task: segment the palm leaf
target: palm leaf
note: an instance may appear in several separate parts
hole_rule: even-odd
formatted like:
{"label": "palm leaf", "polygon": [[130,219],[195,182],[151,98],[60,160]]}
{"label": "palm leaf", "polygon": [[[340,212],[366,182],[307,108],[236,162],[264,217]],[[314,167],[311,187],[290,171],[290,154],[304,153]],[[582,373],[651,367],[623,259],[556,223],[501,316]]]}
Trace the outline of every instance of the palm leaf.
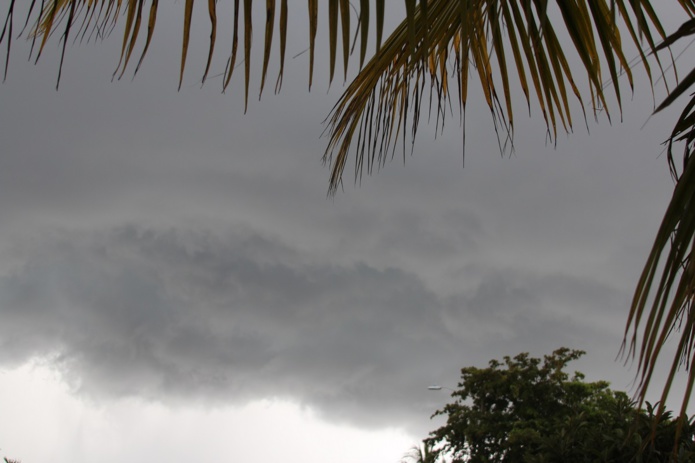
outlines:
{"label": "palm leaf", "polygon": [[[157,19],[158,0],[43,0],[39,9],[33,8],[36,0],[32,0],[26,19],[26,24],[33,20],[35,25],[30,34],[32,40],[40,39],[36,59],[40,57],[50,36],[62,27],[63,50],[61,56],[61,64],[58,71],[60,77],[68,39],[75,24],[82,24],[78,27],[82,40],[90,27],[100,37],[108,35],[120,18],[124,18],[121,52],[114,76],[123,77],[136,46],[142,23],[142,16],[149,1],[149,15],[147,23],[147,38],[135,71],[139,69],[149,48],[154,32]],[[329,0],[330,69],[332,79],[337,48],[342,47],[344,73],[347,78],[350,44],[351,13],[349,0]],[[264,88],[275,30],[275,0],[265,0],[266,21],[260,93]],[[360,49],[364,61],[368,37],[369,9],[377,7],[377,42],[379,43],[383,28],[385,0],[376,0],[373,7],[368,0],[360,2],[359,21],[364,23]],[[251,78],[250,73],[253,0],[243,0],[243,14],[245,77],[245,94],[248,101],[248,89]],[[183,35],[179,76],[179,90],[182,84],[193,25],[194,0],[185,0],[183,10]],[[238,42],[240,9],[239,0],[234,0],[234,18],[231,55],[228,60],[223,83],[223,89],[227,88],[236,64]],[[204,83],[211,67],[217,38],[217,0],[208,0],[208,14],[211,26],[208,56],[202,78]],[[311,87],[315,49],[315,39],[318,28],[319,0],[307,0],[308,8],[310,39],[310,63],[309,86]],[[280,7],[280,18],[278,27],[280,44],[280,69],[276,89],[280,88],[284,67],[285,50],[287,35],[288,1],[282,0]],[[15,0],[11,0],[3,28],[0,32],[0,43],[7,39],[7,53],[5,61],[5,74],[8,66],[11,47]],[[338,23],[343,31],[338,39]]]}
{"label": "palm leaf", "polygon": [[0,41],[1,43],[7,33],[7,48],[5,64],[5,70],[3,76],[3,82],[7,76],[7,70],[9,63],[9,58],[11,50],[12,36],[12,30],[13,18],[14,12],[15,0],[11,0],[10,4],[4,25],[2,31],[0,34]]}
{"label": "palm leaf", "polygon": [[339,0],[328,0],[329,18],[329,46],[330,54],[329,58],[330,62],[330,72],[329,81],[332,82],[334,75],[336,56],[338,21],[338,12]]}
{"label": "palm leaf", "polygon": [[202,80],[203,84],[207,77],[211,65],[216,39],[217,23],[216,0],[208,0],[208,8],[209,16],[211,24],[210,43],[207,61],[205,69]]}
{"label": "palm leaf", "polygon": [[263,91],[269,61],[272,42],[274,28],[275,6],[275,0],[266,0],[266,17],[265,40],[265,47],[263,63],[263,68],[260,87],[259,98]]}
{"label": "palm leaf", "polygon": [[[547,13],[550,1],[544,0],[511,1],[507,0],[405,0],[407,16],[403,23],[389,39],[391,47],[387,50],[395,61],[386,63],[383,50],[373,58],[383,67],[371,66],[368,72],[377,73],[384,79],[398,79],[383,87],[398,91],[398,110],[380,112],[390,121],[380,120],[373,127],[365,123],[352,124],[347,121],[353,117],[361,118],[365,105],[338,104],[335,112],[345,116],[341,129],[332,124],[327,161],[332,159],[330,151],[338,145],[335,135],[341,133],[340,144],[351,144],[356,131],[372,131],[372,135],[381,139],[380,130],[388,126],[389,136],[376,145],[386,151],[406,124],[408,114],[418,121],[418,115],[408,113],[416,107],[407,105],[419,90],[404,87],[404,83],[431,79],[438,98],[450,99],[444,58],[455,41],[459,42],[458,53],[450,59],[457,64],[457,87],[465,94],[468,90],[468,77],[462,77],[464,57],[475,67],[486,100],[494,115],[496,124],[512,133],[514,124],[510,80],[519,80],[528,100],[535,99],[547,124],[550,136],[556,138],[559,124],[566,131],[573,130],[568,91],[584,106],[564,53]],[[556,11],[560,12],[575,51],[587,72],[591,101],[607,110],[602,74],[605,69],[615,84],[621,71],[627,73],[627,80],[632,86],[632,80],[622,48],[621,36],[613,23],[617,11],[635,43],[643,36],[652,48],[654,33],[663,37],[663,31],[653,10],[647,0],[583,0],[570,2],[556,1]],[[57,29],[66,11],[68,19],[62,34],[67,35],[76,19],[76,12],[81,12],[84,29],[94,23],[101,31],[120,17],[121,7],[126,11],[121,56],[117,71],[123,76],[136,45],[146,0],[48,0],[40,9],[34,36],[41,37],[40,55],[50,34]],[[347,0],[328,0],[329,59],[330,81],[333,77],[338,45],[342,42],[344,72],[347,73],[350,33],[350,13]],[[252,16],[253,1],[244,0],[244,56],[246,101],[250,80]],[[264,86],[273,38],[275,2],[266,0],[267,8],[261,92]],[[185,0],[184,19],[179,86],[183,79],[193,19],[193,0]],[[379,80],[357,78],[343,96],[347,103],[353,96],[364,99],[380,88]],[[308,0],[310,43],[310,87],[312,79],[319,6],[317,0]],[[204,80],[210,68],[217,35],[216,1],[208,0],[211,28],[208,58],[203,75]],[[223,86],[227,87],[236,63],[239,3],[235,0],[234,31],[231,57],[228,64]],[[366,53],[370,1],[360,1],[360,23],[364,21],[360,49],[361,63]],[[149,47],[156,21],[157,1],[151,0],[147,40],[136,70],[140,65]],[[385,1],[379,0],[375,3],[377,45],[381,46]],[[282,49],[286,41],[286,14],[281,17],[279,32]],[[333,171],[331,188],[333,192],[343,172]],[[536,96],[530,97],[526,76],[530,76]],[[513,63],[508,62],[504,52],[507,45],[512,49]],[[613,85],[617,104],[620,109],[620,85]],[[280,55],[280,77],[284,68],[284,50]],[[438,62],[438,69],[428,66],[431,57]],[[503,95],[498,95],[496,82],[499,78]],[[374,156],[372,152],[369,158],[383,161],[383,154]],[[686,8],[692,8],[690,1],[679,0]],[[345,166],[341,159],[333,166]],[[338,36],[338,26],[342,29],[341,41]],[[346,156],[349,150],[336,150]],[[463,110],[464,97],[458,99]],[[86,12],[78,7],[88,5]],[[368,153],[356,153],[360,158]],[[513,78],[515,68],[518,79]],[[366,143],[365,148],[376,144]]]}
{"label": "palm leaf", "polygon": [[[185,0],[185,10],[184,21],[183,36],[182,53],[180,70],[179,87],[179,91],[183,81],[183,77],[186,61],[188,48],[190,40],[190,33],[194,0]],[[137,28],[133,34],[133,35],[137,34]]]}
{"label": "palm leaf", "polygon": [[286,45],[287,23],[288,9],[287,0],[281,0],[280,17],[280,25],[279,23],[280,31],[280,69],[276,83],[275,88],[276,94],[280,89],[282,85],[284,67],[285,59]]}
{"label": "palm leaf", "polygon": [[360,69],[363,65],[367,50],[367,46],[369,35],[370,4],[368,0],[360,0],[360,16],[359,20],[361,35],[360,58]]}
{"label": "palm leaf", "polygon": [[[372,58],[347,88],[327,119],[329,142],[323,161],[331,165],[330,192],[334,193],[341,182],[348,156],[355,155],[356,176],[383,164],[393,153],[395,140],[402,140],[398,132],[409,125],[415,133],[421,106],[403,104],[422,97],[420,87],[407,84],[430,80],[435,99],[441,103],[450,99],[445,55],[455,68],[460,108],[463,114],[469,85],[468,66],[473,66],[496,127],[502,128],[508,141],[513,136],[514,120],[511,81],[519,81],[530,106],[534,99],[546,121],[549,137],[556,139],[559,125],[566,131],[572,131],[570,92],[584,112],[585,105],[569,63],[579,61],[585,74],[593,109],[600,105],[610,119],[609,107],[604,89],[604,73],[609,74],[619,112],[621,108],[620,78],[622,74],[631,88],[633,81],[619,28],[614,22],[617,11],[629,31],[630,42],[641,50],[640,37],[649,37],[648,44],[653,43],[654,34],[665,39],[661,25],[647,1],[599,0],[557,1],[552,10],[558,13],[573,46],[562,45],[555,30],[556,15],[551,21],[549,2],[541,0],[431,0],[425,3],[407,0],[407,16],[386,41],[379,53]],[[513,63],[507,59],[507,49],[512,51]],[[528,75],[535,95],[529,93]],[[649,65],[645,62],[644,69],[650,75]],[[689,7],[691,2],[683,0],[684,6]],[[353,147],[353,139],[360,141]]]}
{"label": "palm leaf", "polygon": [[[640,399],[644,400],[663,347],[669,337],[679,332],[679,339],[660,402],[662,411],[677,371],[682,367],[689,369],[688,384],[682,405],[681,415],[687,406],[695,377],[695,369],[691,368],[695,359],[695,313],[693,306],[695,295],[695,264],[693,251],[695,244],[695,164],[691,161],[692,150],[695,145],[695,95],[688,102],[679,117],[667,143],[668,160],[676,185],[635,292],[625,331],[623,350],[629,354],[637,356],[640,383],[639,393]],[[695,84],[695,68],[679,83],[659,106],[657,112],[672,104]],[[691,19],[684,22],[677,32],[667,38],[657,49],[668,47],[681,38],[695,34],[695,20]],[[678,143],[684,146],[682,167],[678,168],[675,161],[674,148]]]}

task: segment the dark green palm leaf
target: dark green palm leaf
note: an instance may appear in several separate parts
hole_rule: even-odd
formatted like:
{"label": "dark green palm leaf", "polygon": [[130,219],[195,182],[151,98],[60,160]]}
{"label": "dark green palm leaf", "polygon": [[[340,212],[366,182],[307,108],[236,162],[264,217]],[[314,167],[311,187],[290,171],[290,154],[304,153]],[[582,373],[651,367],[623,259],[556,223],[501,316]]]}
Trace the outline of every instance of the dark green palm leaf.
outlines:
{"label": "dark green palm leaf", "polygon": [[[583,109],[585,105],[568,62],[579,61],[586,76],[593,110],[599,106],[611,117],[604,89],[604,73],[610,76],[617,105],[621,107],[619,78],[622,72],[631,87],[632,76],[623,48],[623,39],[615,22],[616,13],[630,32],[629,38],[641,50],[640,37],[664,36],[662,27],[647,1],[599,0],[557,1],[553,8],[544,0],[429,0],[426,19],[421,3],[406,1],[408,15],[387,40],[378,54],[373,57],[350,84],[328,118],[329,144],[324,159],[331,167],[330,192],[336,192],[349,156],[355,155],[358,177],[365,166],[368,171],[385,162],[393,153],[392,141],[399,140],[398,130],[410,125],[415,133],[419,114],[415,108],[401,103],[421,98],[420,88],[407,83],[427,81],[432,82],[435,99],[441,103],[451,99],[447,65],[454,65],[460,95],[456,98],[463,113],[469,85],[468,68],[472,65],[497,127],[504,127],[511,139],[514,126],[512,96],[509,81],[519,81],[530,105],[534,98],[546,122],[550,137],[556,138],[559,124],[565,132],[573,130],[569,89]],[[551,10],[559,13],[573,46],[561,45],[553,23],[548,16]],[[530,76],[534,97],[530,95],[526,76]],[[513,62],[507,60],[507,50],[512,50]],[[353,147],[354,138],[366,141]],[[646,61],[644,68],[649,76],[650,69]],[[572,60],[570,51],[577,55]]]}
{"label": "dark green palm leaf", "polygon": [[[691,162],[692,151],[695,146],[695,96],[689,100],[677,121],[667,143],[668,160],[676,183],[675,189],[635,292],[627,325],[623,347],[629,354],[637,355],[640,375],[640,399],[644,398],[663,347],[668,338],[678,332],[680,337],[660,402],[663,407],[676,373],[683,366],[690,370],[688,385],[682,406],[683,413],[689,400],[695,378],[695,372],[693,368],[695,341],[695,313],[693,309],[695,294],[695,264],[693,260],[693,247],[695,243],[695,163]],[[657,109],[659,111],[672,104],[695,84],[695,68],[679,83]],[[681,38],[695,34],[695,19],[686,22],[657,48],[661,49],[671,45]],[[684,145],[682,168],[676,165],[674,148],[678,144]]]}
{"label": "dark green palm leaf", "polygon": [[[35,9],[33,0],[26,19],[27,25],[32,19],[35,25],[30,35],[35,39],[40,37],[40,44],[37,54],[37,60],[43,51],[49,37],[62,26],[62,36],[67,39],[76,23],[80,23],[78,32],[83,31],[82,38],[88,29],[92,28],[99,31],[99,35],[107,34],[121,17],[125,18],[120,59],[114,75],[122,76],[126,71],[131,55],[136,47],[142,22],[142,14],[148,0],[44,0],[39,9]],[[346,0],[330,0],[330,50],[333,58],[340,41],[343,52],[343,58],[346,76],[350,44],[350,3]],[[192,27],[194,0],[185,0],[183,10],[183,39],[181,51],[180,84],[183,79]],[[274,29],[275,1],[266,0],[265,5],[266,11],[266,22],[262,82],[265,78]],[[210,68],[217,39],[217,1],[208,0],[208,11],[211,28],[209,50],[203,77],[204,82]],[[310,39],[310,84],[312,74],[319,5],[318,0],[308,0]],[[253,0],[244,0],[244,57],[249,59],[251,48],[250,36],[252,29],[252,16]],[[234,1],[234,25],[231,64],[227,67],[223,88],[227,87],[234,68],[238,39],[239,0]],[[136,71],[138,70],[149,47],[157,19],[158,0],[150,0],[147,37]],[[280,77],[284,69],[284,46],[287,34],[287,0],[282,0],[280,13],[279,32],[281,45],[280,62]],[[0,42],[7,40],[6,71],[9,57],[15,0],[12,0],[0,38]],[[381,36],[383,28],[385,0],[375,0],[377,12],[377,37]],[[369,2],[361,2],[361,7],[367,7],[367,11],[359,13],[366,29],[369,22]],[[361,53],[365,55],[368,35],[365,30],[361,35]],[[342,37],[339,42],[337,35],[338,17],[342,28]],[[249,85],[250,76],[246,75],[245,88]],[[331,70],[335,66],[331,58]],[[63,70],[61,61],[59,73]]]}

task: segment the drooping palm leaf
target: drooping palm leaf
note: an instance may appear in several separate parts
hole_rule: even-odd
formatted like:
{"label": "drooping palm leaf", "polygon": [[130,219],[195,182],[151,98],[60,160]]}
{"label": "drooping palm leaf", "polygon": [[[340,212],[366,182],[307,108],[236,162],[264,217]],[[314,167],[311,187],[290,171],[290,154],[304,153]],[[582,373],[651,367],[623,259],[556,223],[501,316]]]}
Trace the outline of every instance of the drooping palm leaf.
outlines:
{"label": "drooping palm leaf", "polygon": [[[33,0],[25,22],[33,22],[34,26],[31,32],[33,39],[39,38],[40,44],[37,54],[37,60],[43,51],[49,37],[56,31],[60,32],[64,43],[59,71],[60,76],[67,40],[75,26],[79,23],[77,34],[84,40],[87,29],[96,29],[98,38],[107,35],[119,19],[125,18],[120,59],[114,75],[120,78],[126,71],[132,54],[136,47],[143,21],[142,16],[149,2],[149,14],[147,24],[147,38],[136,69],[137,73],[149,48],[157,20],[157,12],[160,5],[158,0],[42,0],[41,6],[35,10]],[[328,11],[331,60],[331,75],[333,70],[336,50],[341,44],[346,77],[350,44],[350,3],[346,0],[330,0]],[[239,31],[239,15],[243,14],[245,72],[246,94],[250,83],[250,67],[253,0],[244,0],[242,12],[238,0],[234,0],[234,15],[232,49],[222,86],[227,87],[235,66]],[[275,0],[266,0],[264,5],[266,10],[266,20],[261,87],[262,94],[275,28]],[[180,88],[186,66],[187,52],[191,37],[193,18],[194,0],[185,0],[183,7],[183,35],[179,83]],[[206,78],[210,68],[217,39],[217,0],[207,0],[210,25],[210,36],[208,56],[202,80]],[[310,43],[310,87],[312,78],[319,7],[319,0],[308,0]],[[287,31],[288,1],[282,0],[280,7],[279,35],[281,54],[277,89],[282,79]],[[11,0],[10,6],[0,37],[0,43],[7,39],[6,72],[11,46],[15,0]],[[364,57],[369,37],[368,32],[370,1],[359,3],[365,10],[359,13],[364,29],[361,35],[360,51]],[[376,4],[376,33],[380,39],[383,29],[385,0],[374,0]],[[341,40],[338,40],[338,27],[342,28]],[[298,7],[298,2],[291,5]]]}
{"label": "drooping palm leaf", "polygon": [[[583,95],[589,94],[594,117],[600,108],[611,118],[604,83],[607,74],[619,112],[621,108],[620,78],[622,74],[631,88],[633,80],[619,26],[628,31],[629,41],[641,55],[646,73],[651,80],[651,69],[642,48],[645,43],[648,51],[654,50],[658,41],[665,38],[665,33],[649,2],[645,0],[581,0],[549,2],[545,0],[432,0],[418,3],[414,1],[405,1],[408,15],[350,84],[328,118],[329,143],[323,160],[331,165],[330,191],[334,192],[341,181],[348,157],[355,154],[356,177],[381,165],[394,154],[394,141],[403,139],[401,131],[410,126],[411,138],[417,132],[420,104],[424,80],[432,83],[438,116],[443,118],[446,102],[451,100],[450,65],[454,68],[459,107],[465,112],[468,93],[470,67],[477,77],[496,126],[507,142],[512,141],[514,122],[512,81],[518,82],[530,106],[535,100],[547,125],[549,138],[555,139],[559,130],[572,131],[571,99],[576,99],[583,112],[586,105]],[[581,92],[576,75],[581,76],[589,90]],[[570,44],[555,30],[563,25]],[[682,0],[683,7],[692,12],[692,1]],[[569,63],[581,63],[573,71]]]}
{"label": "drooping palm leaf", "polygon": [[[676,351],[660,402],[662,411],[677,371],[682,367],[689,369],[687,388],[682,404],[681,415],[685,412],[695,380],[695,371],[692,367],[695,360],[695,315],[693,304],[695,300],[695,266],[693,250],[695,245],[695,165],[692,161],[691,155],[695,146],[695,94],[690,99],[679,117],[667,143],[668,161],[677,184],[636,289],[626,327],[623,348],[632,355],[637,355],[640,384],[640,399],[644,399],[662,350],[668,338],[678,332],[680,337],[677,343]],[[695,69],[693,69],[673,90],[657,109],[659,111],[672,104],[695,84]],[[661,49],[671,45],[679,39],[695,34],[695,18],[687,21],[657,48]],[[681,168],[677,167],[674,154],[674,145],[683,144],[683,159]]]}
{"label": "drooping palm leaf", "polygon": [[[366,140],[356,150],[358,176],[365,165],[368,171],[386,159],[389,149],[410,123],[411,136],[417,131],[425,81],[429,81],[436,96],[438,121],[446,115],[443,109],[450,96],[448,65],[455,65],[459,107],[464,111],[468,93],[470,64],[477,75],[497,128],[513,136],[514,121],[511,82],[518,80],[530,106],[532,98],[537,102],[551,138],[556,138],[559,126],[566,131],[572,131],[571,93],[584,110],[585,105],[567,57],[567,49],[573,50],[585,76],[593,112],[600,107],[610,116],[603,88],[604,72],[610,77],[618,108],[621,103],[620,86],[617,81],[622,70],[631,86],[632,76],[625,55],[617,22],[625,26],[641,54],[640,38],[644,38],[650,50],[655,47],[654,35],[663,39],[664,33],[649,0],[579,0],[550,2],[539,0],[405,0],[407,17],[347,89],[330,117],[330,140],[325,159],[332,163],[330,190],[335,192],[355,137]],[[51,33],[62,28],[64,39],[80,19],[84,30],[91,26],[106,32],[121,17],[125,18],[120,60],[117,69],[119,77],[125,72],[136,45],[147,0],[45,0],[37,14],[33,36],[41,38],[40,55]],[[332,81],[338,46],[342,43],[344,68],[347,72],[350,35],[350,8],[347,0],[326,0],[330,58],[329,67]],[[250,73],[253,0],[243,0],[245,91],[247,101],[251,77]],[[275,1],[266,0],[266,21],[261,93],[263,89],[274,35]],[[185,0],[183,8],[183,34],[179,86],[183,79],[193,19],[194,0]],[[376,7],[376,44],[380,45],[383,28],[385,0],[375,0],[375,4],[361,0],[358,24],[368,27],[369,8]],[[319,7],[319,0],[308,0],[310,60],[309,81],[311,87]],[[235,0],[232,49],[223,81],[223,89],[228,85],[236,64],[240,8],[239,0]],[[208,58],[202,80],[209,72],[217,37],[216,1],[207,0],[211,28]],[[147,38],[136,72],[141,64],[154,32],[159,4],[157,0],[150,0]],[[279,80],[284,70],[284,47],[287,31],[287,3],[283,0],[279,30],[281,46]],[[553,24],[560,21],[573,45],[562,43]],[[369,35],[365,29],[361,35],[360,54],[364,59]],[[677,0],[687,9],[693,10],[691,0]],[[650,68],[643,53],[645,71],[651,77]],[[11,27],[13,1],[7,19]],[[383,90],[391,95],[378,95]]]}
{"label": "drooping palm leaf", "polygon": [[7,48],[5,64],[5,70],[3,76],[3,82],[7,76],[7,70],[9,63],[9,58],[11,50],[11,42],[13,18],[14,12],[15,0],[11,0],[10,4],[4,25],[2,31],[0,34],[0,41],[1,43],[7,33]]}

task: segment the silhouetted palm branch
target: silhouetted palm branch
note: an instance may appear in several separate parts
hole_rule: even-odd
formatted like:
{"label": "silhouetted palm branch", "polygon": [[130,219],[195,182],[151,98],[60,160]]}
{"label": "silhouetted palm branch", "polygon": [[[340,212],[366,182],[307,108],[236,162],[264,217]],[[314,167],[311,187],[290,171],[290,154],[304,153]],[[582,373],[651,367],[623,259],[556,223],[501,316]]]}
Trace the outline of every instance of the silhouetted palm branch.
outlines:
{"label": "silhouetted palm branch", "polygon": [[[640,376],[640,399],[644,399],[662,349],[670,336],[678,331],[680,338],[677,343],[676,352],[660,401],[662,411],[676,373],[682,366],[689,370],[687,389],[682,404],[681,415],[685,412],[695,380],[695,369],[691,368],[695,359],[695,313],[692,308],[695,288],[695,269],[693,261],[693,251],[695,231],[695,163],[691,162],[691,155],[695,140],[695,96],[691,96],[680,116],[667,142],[668,159],[672,174],[676,182],[674,192],[663,219],[635,292],[626,328],[626,334],[623,348],[633,355],[637,354]],[[657,112],[672,104],[695,83],[695,69],[693,69],[658,107]],[[665,48],[681,38],[695,34],[695,19],[687,21],[658,48]],[[683,144],[682,167],[678,169],[674,154],[674,144]]]}
{"label": "silhouetted palm branch", "polygon": [[[395,142],[401,140],[405,151],[406,131],[409,126],[412,140],[416,134],[422,109],[434,100],[438,123],[445,117],[452,86],[459,91],[454,103],[465,114],[471,74],[476,75],[498,131],[504,143],[512,143],[514,126],[512,83],[518,82],[530,108],[531,99],[538,103],[551,139],[556,139],[559,124],[564,131],[571,131],[573,126],[570,99],[573,94],[586,117],[584,100],[574,75],[586,76],[593,116],[600,107],[611,119],[604,89],[605,73],[621,111],[621,94],[618,80],[623,74],[632,89],[633,80],[619,27],[621,23],[638,51],[647,74],[651,80],[651,69],[641,43],[645,43],[650,51],[666,36],[656,14],[648,1],[592,0],[554,2],[551,19],[548,0],[431,0],[417,4],[412,0],[408,16],[394,31],[379,51],[351,83],[329,117],[329,143],[324,159],[332,165],[330,191],[334,192],[340,183],[350,152],[355,151],[355,177],[360,176],[365,168],[369,172],[394,154]],[[564,26],[572,45],[560,41],[554,23],[560,21]],[[680,1],[689,12],[695,9],[690,1]],[[580,63],[580,73],[573,72],[571,63]]]}

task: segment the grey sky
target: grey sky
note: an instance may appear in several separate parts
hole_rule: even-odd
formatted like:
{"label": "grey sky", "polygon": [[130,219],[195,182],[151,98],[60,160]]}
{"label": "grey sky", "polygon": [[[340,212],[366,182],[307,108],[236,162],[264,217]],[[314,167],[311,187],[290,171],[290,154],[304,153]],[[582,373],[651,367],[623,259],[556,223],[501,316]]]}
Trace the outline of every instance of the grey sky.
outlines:
{"label": "grey sky", "polygon": [[[15,41],[7,82],[0,88],[0,257],[0,369],[17,366],[36,356],[48,356],[77,394],[100,402],[130,395],[164,403],[238,404],[265,397],[280,397],[315,407],[328,422],[346,422],[362,428],[401,427],[422,436],[433,426],[427,418],[444,400],[425,391],[431,382],[454,386],[461,367],[528,350],[538,356],[564,345],[589,351],[577,367],[594,379],[609,379],[617,389],[628,388],[634,372],[615,362],[632,290],[673,187],[661,150],[674,114],[657,116],[641,129],[654,104],[641,75],[633,101],[625,101],[624,123],[589,122],[589,134],[580,122],[570,137],[561,136],[556,149],[546,143],[537,107],[530,121],[519,104],[516,152],[510,157],[500,157],[488,112],[478,98],[467,114],[466,168],[461,169],[461,134],[454,116],[435,140],[433,127],[422,127],[411,158],[389,162],[382,171],[353,188],[349,165],[343,192],[326,199],[329,170],[319,162],[325,146],[321,123],[340,94],[340,81],[327,92],[326,60],[319,60],[315,89],[306,93],[307,54],[288,61],[283,93],[252,100],[244,116],[240,71],[227,95],[219,95],[219,77],[197,89],[206,53],[204,39],[194,43],[182,91],[176,93],[180,29],[176,6],[165,9],[150,53],[135,81],[109,82],[118,57],[118,35],[103,43],[69,46],[60,92],[54,91],[59,46],[52,41],[37,67],[25,62],[29,47]],[[301,52],[304,36],[293,36],[288,56]],[[253,57],[260,61],[260,39]]]}

